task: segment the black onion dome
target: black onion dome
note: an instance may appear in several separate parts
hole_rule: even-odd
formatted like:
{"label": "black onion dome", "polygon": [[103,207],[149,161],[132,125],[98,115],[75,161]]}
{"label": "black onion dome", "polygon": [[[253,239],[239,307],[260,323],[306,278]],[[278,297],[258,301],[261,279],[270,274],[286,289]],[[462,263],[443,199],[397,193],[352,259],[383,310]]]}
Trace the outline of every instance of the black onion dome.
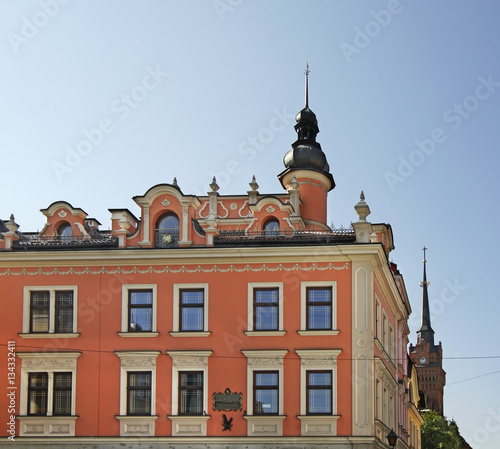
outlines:
{"label": "black onion dome", "polygon": [[315,114],[309,107],[305,107],[297,114],[295,118],[297,123],[302,122],[307,122],[312,123],[317,126],[318,122]]}

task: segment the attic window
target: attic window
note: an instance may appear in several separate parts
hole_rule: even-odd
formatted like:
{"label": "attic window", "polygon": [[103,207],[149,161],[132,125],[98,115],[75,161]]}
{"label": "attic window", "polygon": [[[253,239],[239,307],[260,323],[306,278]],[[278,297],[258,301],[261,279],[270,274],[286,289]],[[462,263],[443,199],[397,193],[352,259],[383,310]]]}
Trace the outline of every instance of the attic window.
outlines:
{"label": "attic window", "polygon": [[60,236],[61,240],[66,241],[70,240],[71,238],[72,232],[71,225],[68,223],[64,223],[59,226],[57,234]]}
{"label": "attic window", "polygon": [[174,247],[178,247],[179,235],[179,218],[174,213],[170,213],[163,216],[158,220],[157,224],[157,228],[155,233],[156,247],[165,248]]}
{"label": "attic window", "polygon": [[267,220],[264,225],[264,234],[266,238],[271,238],[279,236],[280,232],[280,225],[278,220],[274,218],[270,218],[272,219]]}

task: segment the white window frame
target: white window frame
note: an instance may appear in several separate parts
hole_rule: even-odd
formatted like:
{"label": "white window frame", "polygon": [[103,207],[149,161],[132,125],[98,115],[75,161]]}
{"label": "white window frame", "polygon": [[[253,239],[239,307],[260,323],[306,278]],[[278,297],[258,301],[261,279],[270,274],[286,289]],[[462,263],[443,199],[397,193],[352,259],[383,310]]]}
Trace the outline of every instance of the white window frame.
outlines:
{"label": "white window frame", "polygon": [[[299,334],[304,336],[311,335],[336,335],[340,332],[337,327],[337,281],[305,281],[301,283],[301,328],[298,332]],[[307,329],[307,287],[318,287],[331,288],[332,292],[331,320],[332,326],[332,330],[311,330]]]}
{"label": "white window frame", "polygon": [[[337,435],[337,421],[339,417],[337,410],[337,358],[341,353],[342,349],[322,349],[300,350],[294,350],[299,356],[301,360],[300,377],[300,415],[296,416],[301,420],[301,435],[324,435],[333,436]],[[327,415],[307,415],[307,393],[306,389],[307,383],[307,371],[324,371],[327,370],[332,370],[332,413]]]}
{"label": "white window frame", "polygon": [[[122,284],[122,305],[121,328],[121,332],[117,333],[122,337],[155,337],[159,335],[157,328],[157,284]],[[152,331],[138,332],[130,332],[128,320],[129,312],[128,307],[129,291],[132,290],[152,290]]]}
{"label": "white window frame", "polygon": [[[208,398],[209,385],[208,384],[208,359],[212,353],[212,350],[196,351],[189,351],[175,350],[166,352],[172,359],[172,392],[171,396],[172,400],[172,414],[168,416],[172,423],[172,436],[207,436],[207,422],[210,417],[208,414],[209,407]],[[203,405],[204,415],[179,415],[178,405],[179,393],[179,372],[196,371],[203,373]]]}
{"label": "white window frame", "polygon": [[387,352],[388,346],[388,320],[387,316],[384,311],[382,314],[382,323],[383,321],[382,330],[383,334],[382,336],[383,340],[382,342],[384,350]]}
{"label": "white window frame", "polygon": [[[75,436],[75,422],[78,418],[75,413],[76,407],[76,388],[77,360],[81,353],[79,352],[68,352],[60,353],[44,352],[42,353],[16,353],[22,362],[21,369],[20,402],[18,419],[20,423],[19,436]],[[28,406],[27,404],[29,392],[28,393],[29,373],[48,373],[48,380],[47,415],[27,415]],[[72,376],[71,395],[71,415],[65,416],[53,416],[53,382],[54,374],[59,372],[70,372]]]}
{"label": "white window frame", "polygon": [[[286,334],[286,332],[283,327],[283,282],[249,282],[247,289],[247,331],[244,332],[248,336],[282,336]],[[278,288],[278,330],[254,330],[254,289],[267,289],[274,288]]]}
{"label": "white window frame", "polygon": [[[182,284],[173,284],[173,332],[170,332],[170,335],[176,337],[207,337],[212,333],[208,331],[209,300],[209,283],[182,283]],[[204,314],[203,321],[204,325],[202,331],[181,331],[180,328],[179,318],[180,310],[180,294],[181,290],[191,290],[193,289],[203,289],[204,293],[204,299],[203,310]]]}
{"label": "white window frame", "polygon": [[[120,415],[114,417],[120,421],[120,436],[155,436],[155,422],[158,417],[156,414],[156,358],[162,353],[159,351],[115,351],[115,353],[120,359]],[[127,415],[127,385],[129,372],[144,372],[147,371],[151,372],[151,415],[143,416],[131,415]]]}
{"label": "white window frame", "polygon": [[[247,421],[247,436],[283,436],[283,421],[286,417],[283,415],[284,405],[284,382],[283,359],[288,352],[287,348],[282,350],[241,350],[247,358],[247,413],[244,417]],[[254,371],[278,371],[279,380],[278,403],[278,415],[254,415],[253,405],[254,389]]]}
{"label": "white window frame", "polygon": [[[77,323],[78,313],[78,285],[42,285],[40,286],[24,286],[23,291],[23,320],[22,333],[18,334],[23,338],[75,338],[79,336]],[[49,332],[30,332],[31,304],[31,293],[36,291],[49,291]],[[55,332],[55,295],[56,291],[73,291],[73,331],[68,333]]]}
{"label": "white window frame", "polygon": [[379,340],[380,342],[381,330],[380,332],[381,320],[381,304],[379,299],[377,295],[375,294],[376,303],[375,312],[375,338]]}

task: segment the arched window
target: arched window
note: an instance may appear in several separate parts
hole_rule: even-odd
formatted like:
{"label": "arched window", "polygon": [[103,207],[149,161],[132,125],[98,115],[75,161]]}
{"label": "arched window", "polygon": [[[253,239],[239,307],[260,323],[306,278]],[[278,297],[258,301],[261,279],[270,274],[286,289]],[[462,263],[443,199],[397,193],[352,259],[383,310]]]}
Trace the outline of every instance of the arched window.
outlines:
{"label": "arched window", "polygon": [[60,238],[61,241],[69,241],[71,240],[72,232],[71,225],[68,223],[64,223],[59,226],[57,233]]}
{"label": "arched window", "polygon": [[272,219],[267,220],[264,225],[264,234],[266,238],[270,238],[277,237],[280,235],[280,225],[278,220],[274,218],[270,218]]}
{"label": "arched window", "polygon": [[157,223],[156,236],[156,247],[166,248],[171,247],[177,247],[179,240],[179,219],[174,213],[169,213],[160,217]]}

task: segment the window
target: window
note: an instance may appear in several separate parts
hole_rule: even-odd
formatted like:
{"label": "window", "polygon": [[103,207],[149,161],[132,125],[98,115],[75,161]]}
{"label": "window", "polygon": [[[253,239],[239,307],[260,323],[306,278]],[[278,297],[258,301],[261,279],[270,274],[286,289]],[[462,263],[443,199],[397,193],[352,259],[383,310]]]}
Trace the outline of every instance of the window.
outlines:
{"label": "window", "polygon": [[145,331],[152,331],[152,316],[153,294],[152,290],[129,290],[128,307],[129,318],[128,321],[128,329],[130,332]]}
{"label": "window", "polygon": [[59,226],[57,234],[58,234],[61,241],[70,241],[72,236],[72,229],[70,224],[68,223],[64,223]]}
{"label": "window", "polygon": [[307,297],[306,301],[307,305],[307,330],[332,330],[332,325],[331,319],[332,315],[332,292],[331,288],[315,287],[306,287],[306,293]]}
{"label": "window", "polygon": [[301,360],[300,389],[300,413],[298,417],[301,421],[301,435],[314,435],[333,436],[337,434],[337,421],[339,417],[337,411],[336,375],[337,371],[337,358],[342,351],[338,349],[312,349],[310,350],[295,350]]}
{"label": "window", "polygon": [[264,235],[266,238],[270,238],[277,237],[280,235],[280,224],[278,220],[273,218],[268,220],[267,220],[264,225]]}
{"label": "window", "polygon": [[251,336],[281,336],[285,334],[283,327],[283,283],[248,283],[248,330],[245,334]]}
{"label": "window", "polygon": [[157,286],[154,284],[122,284],[122,322],[120,336],[125,337],[154,337],[158,335],[156,327],[157,315]]}
{"label": "window", "polygon": [[194,336],[199,336],[204,337],[210,335],[208,328],[208,284],[174,284],[173,319],[173,332],[170,334],[177,337]]}
{"label": "window", "polygon": [[[28,373],[28,415],[47,415],[48,411],[49,383],[49,373],[45,372]],[[57,372],[50,373],[51,381],[53,385],[52,410],[52,415],[71,415],[72,378],[72,372]]]}
{"label": "window", "polygon": [[249,399],[247,402],[247,413],[244,417],[247,421],[247,435],[252,436],[282,436],[283,432],[283,421],[285,417],[283,414],[284,405],[283,386],[283,360],[288,351],[284,350],[241,350],[248,360],[247,369],[247,396]]}
{"label": "window", "polygon": [[179,399],[178,409],[180,415],[203,415],[203,372],[197,371],[189,371],[187,372],[179,372],[179,380],[178,382],[179,388],[178,401]]}
{"label": "window", "polygon": [[254,310],[253,319],[254,317],[253,329],[257,331],[262,330],[279,330],[279,288],[268,288],[262,289],[256,288],[254,291],[253,312]]}
{"label": "window", "polygon": [[156,359],[161,351],[118,351],[114,353],[120,358],[120,414],[116,416],[120,423],[120,436],[155,436],[155,421],[159,417],[155,415],[156,407]]}
{"label": "window", "polygon": [[254,407],[253,411],[255,415],[272,414],[277,415],[279,411],[279,371],[254,371],[254,379],[253,383],[254,387],[254,393],[253,397],[254,403]]}
{"label": "window", "polygon": [[179,219],[174,213],[170,213],[165,215],[158,220],[155,238],[156,242],[156,247],[166,248],[173,247],[178,247],[179,239]]}
{"label": "window", "polygon": [[[76,384],[76,366],[80,352],[48,353],[17,353],[22,362],[20,376],[21,383],[20,390],[20,405],[18,418],[21,423],[20,430],[20,436],[74,436],[76,416],[75,412]],[[39,370],[43,365],[43,371]]]}
{"label": "window", "polygon": [[152,376],[151,372],[133,372],[129,371],[127,374],[127,415],[151,415],[151,380]]}
{"label": "window", "polygon": [[32,334],[37,334],[36,337],[44,337],[39,334],[47,334],[47,337],[54,337],[54,334],[62,334],[66,337],[78,336],[77,331],[76,313],[77,307],[77,286],[45,286],[41,287],[24,287],[24,303],[23,330],[22,337],[27,338]]}
{"label": "window", "polygon": [[334,335],[338,334],[336,319],[336,282],[310,281],[301,283],[301,330],[299,330],[299,335]]}
{"label": "window", "polygon": [[204,289],[180,289],[179,316],[179,331],[183,332],[198,331],[204,331]]}
{"label": "window", "polygon": [[307,381],[306,382],[306,393],[307,399],[306,414],[310,415],[313,414],[332,414],[332,372],[330,369],[325,371],[307,371],[306,374]]}
{"label": "window", "polygon": [[209,409],[208,396],[207,392],[209,388],[207,383],[208,375],[208,360],[213,351],[167,351],[167,353],[172,359],[172,414],[168,416],[172,423],[172,436],[207,436],[207,422],[210,417],[207,413]]}

